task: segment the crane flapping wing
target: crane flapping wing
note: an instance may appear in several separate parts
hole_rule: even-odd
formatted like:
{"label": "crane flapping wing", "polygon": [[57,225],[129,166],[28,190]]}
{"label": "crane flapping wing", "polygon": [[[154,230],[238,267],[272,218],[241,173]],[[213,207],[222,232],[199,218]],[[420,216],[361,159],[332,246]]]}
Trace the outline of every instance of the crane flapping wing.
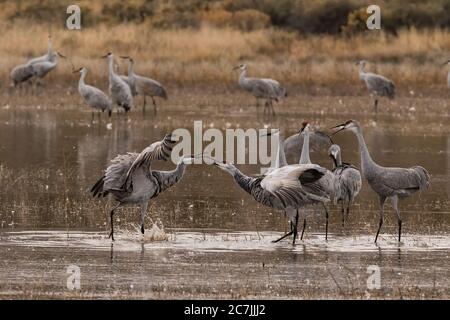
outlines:
{"label": "crane flapping wing", "polygon": [[307,202],[311,200],[322,201],[327,201],[327,199],[316,194],[309,193],[303,186],[314,182],[323,177],[327,170],[317,165],[311,164],[313,165],[289,165],[273,171],[261,180],[261,186],[262,188],[277,198],[282,203],[284,207],[296,207],[304,205]]}
{"label": "crane flapping wing", "polygon": [[155,142],[148,147],[143,150],[134,161],[129,169],[125,178],[122,188],[128,190],[132,186],[131,181],[134,172],[140,167],[145,166],[149,169],[151,164],[152,160],[162,160],[166,161],[170,156],[172,149],[173,144],[177,141],[172,140],[172,134],[167,134],[162,141]]}

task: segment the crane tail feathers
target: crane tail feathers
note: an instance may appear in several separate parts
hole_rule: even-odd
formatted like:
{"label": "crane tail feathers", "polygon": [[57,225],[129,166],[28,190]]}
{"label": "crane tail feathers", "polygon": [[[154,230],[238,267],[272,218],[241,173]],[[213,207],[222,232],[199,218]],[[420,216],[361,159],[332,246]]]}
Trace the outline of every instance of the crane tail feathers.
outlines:
{"label": "crane tail feathers", "polygon": [[424,168],[420,166],[415,166],[410,169],[412,169],[418,174],[419,178],[419,190],[423,190],[427,189],[430,185],[430,176],[427,170]]}

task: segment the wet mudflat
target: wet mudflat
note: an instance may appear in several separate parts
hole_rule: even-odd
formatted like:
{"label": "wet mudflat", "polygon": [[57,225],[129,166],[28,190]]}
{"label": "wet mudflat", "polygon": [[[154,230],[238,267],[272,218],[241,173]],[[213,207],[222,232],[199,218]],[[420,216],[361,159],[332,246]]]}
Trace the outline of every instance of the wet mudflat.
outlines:
{"label": "wet mudflat", "polygon": [[[159,114],[155,118],[150,107],[144,118],[139,106],[129,117],[114,115],[108,129],[106,116],[92,123],[90,113],[73,92],[53,95],[23,96],[7,96],[0,108],[0,298],[248,298],[448,298],[450,294],[450,182],[450,109],[447,98],[415,97],[401,97],[391,103],[382,103],[377,118],[371,111],[367,97],[335,96],[292,96],[278,108],[275,119],[256,115],[252,100],[245,95],[214,92],[207,95],[180,90],[167,102],[161,105]],[[351,118],[359,120],[363,126],[367,143],[374,159],[382,165],[406,167],[419,164],[427,168],[432,177],[432,189],[400,202],[405,236],[400,246],[396,240],[397,225],[394,213],[387,204],[386,220],[378,246],[373,243],[378,221],[378,200],[365,181],[345,227],[341,227],[339,207],[331,206],[329,241],[324,240],[324,215],[320,209],[311,208],[304,240],[293,246],[287,241],[276,244],[270,242],[288,229],[287,220],[280,212],[261,206],[236,186],[231,177],[218,169],[204,164],[188,166],[183,181],[154,200],[149,209],[146,234],[143,238],[136,229],[139,209],[132,207],[118,209],[116,216],[117,237],[114,245],[108,238],[108,211],[113,201],[92,199],[88,191],[112,157],[128,151],[139,151],[171,130],[185,128],[192,132],[194,120],[202,120],[204,128],[281,128],[288,135],[296,133],[305,119],[323,130]],[[342,147],[344,160],[360,166],[355,136],[345,133],[333,139]],[[80,267],[80,290],[67,290],[67,268],[70,264]],[[331,162],[323,149],[312,154],[313,161],[330,168]],[[377,267],[380,271],[380,289],[373,289],[366,281]],[[259,174],[259,165],[239,165],[246,174]],[[174,168],[173,163],[156,163],[157,168]],[[290,155],[288,160],[294,162],[297,155]]]}

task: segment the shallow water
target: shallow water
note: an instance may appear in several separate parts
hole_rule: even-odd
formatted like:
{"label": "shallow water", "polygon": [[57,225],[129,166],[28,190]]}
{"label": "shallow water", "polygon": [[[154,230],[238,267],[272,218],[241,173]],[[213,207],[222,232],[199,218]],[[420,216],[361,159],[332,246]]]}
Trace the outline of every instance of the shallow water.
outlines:
{"label": "shallow water", "polygon": [[[450,115],[445,100],[400,98],[384,105],[376,119],[367,106],[367,97],[319,97],[293,96],[280,107],[276,118],[256,117],[254,108],[247,106],[255,102],[244,95],[230,98],[224,94],[203,95],[176,90],[173,98],[163,105],[155,118],[149,109],[145,117],[136,109],[129,118],[113,115],[110,130],[105,117],[92,123],[90,114],[70,90],[66,95],[21,97],[9,95],[0,109],[0,297],[46,298],[50,297],[159,298],[220,298],[224,297],[303,298],[363,298],[374,297],[397,298],[448,298],[450,289],[450,200]],[[113,201],[92,199],[88,191],[112,158],[128,151],[138,151],[177,127],[192,130],[194,120],[203,120],[204,128],[282,128],[288,135],[296,132],[304,119],[324,130],[351,118],[362,122],[367,143],[374,159],[382,165],[406,167],[419,164],[427,168],[432,176],[431,189],[400,202],[403,221],[404,236],[400,245],[396,241],[397,225],[394,213],[387,204],[386,219],[378,245],[373,244],[378,220],[377,198],[365,182],[345,227],[341,226],[339,209],[332,206],[328,242],[324,238],[324,214],[317,208],[310,208],[305,239],[293,247],[289,240],[275,244],[270,242],[288,229],[287,221],[281,213],[261,206],[236,186],[229,175],[207,165],[191,165],[181,182],[151,202],[145,238],[136,230],[139,209],[134,207],[119,208],[116,215],[116,240],[114,244],[108,239],[108,210]],[[333,138],[341,145],[344,161],[359,164],[356,140],[350,133]],[[67,290],[68,265],[79,266],[81,273],[81,290]],[[381,274],[381,289],[372,289],[367,286],[370,266],[379,266]],[[151,241],[151,220],[159,219],[164,227],[165,241]],[[312,161],[331,167],[324,150],[312,154]],[[239,165],[242,171],[251,175],[259,172],[259,165]],[[170,162],[156,164],[158,168],[174,168]]]}

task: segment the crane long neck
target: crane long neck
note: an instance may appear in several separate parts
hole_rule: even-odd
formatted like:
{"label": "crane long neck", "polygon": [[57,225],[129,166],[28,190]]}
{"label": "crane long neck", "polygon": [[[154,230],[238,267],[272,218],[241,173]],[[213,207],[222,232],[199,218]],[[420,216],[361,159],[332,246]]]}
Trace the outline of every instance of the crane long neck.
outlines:
{"label": "crane long neck", "polygon": [[361,128],[356,131],[356,136],[358,141],[361,157],[361,167],[364,175],[365,175],[373,169],[374,169],[378,166],[373,160],[371,157],[364,139]]}
{"label": "crane long neck", "polygon": [[52,41],[53,40],[49,39],[48,44],[48,50],[47,55],[49,60],[51,58],[53,54]]}
{"label": "crane long neck", "polygon": [[366,73],[365,68],[366,67],[362,64],[360,64],[359,67],[359,75],[360,79],[364,80],[365,78]]}
{"label": "crane long neck", "polygon": [[309,130],[307,129],[303,130],[305,131],[303,143],[302,150],[300,158],[299,164],[311,164],[311,162],[309,154]]}
{"label": "crane long neck", "polygon": [[110,80],[114,74],[114,61],[113,57],[108,57],[109,74]]}
{"label": "crane long neck", "polygon": [[85,80],[86,72],[82,72],[79,80],[79,88],[81,88],[85,86]]}
{"label": "crane long neck", "polygon": [[186,168],[186,164],[184,162],[180,161],[177,165],[177,167],[173,170],[165,172],[160,182],[160,186],[161,192],[169,188],[177,183],[183,176]]}
{"label": "crane long neck", "polygon": [[134,75],[134,63],[133,61],[129,61],[128,70],[128,76],[130,77]]}
{"label": "crane long neck", "polygon": [[256,178],[254,178],[247,176],[241,172],[241,171],[236,168],[234,173],[233,174],[234,179],[239,186],[248,193],[251,194],[252,190],[252,184],[255,179]]}
{"label": "crane long neck", "polygon": [[245,81],[247,77],[247,69],[243,69],[239,77],[239,81]]}
{"label": "crane long neck", "polygon": [[276,168],[279,168],[287,165],[287,163],[284,148],[284,139],[281,134],[278,134],[279,140],[277,152],[276,162],[275,165]]}
{"label": "crane long neck", "polygon": [[342,166],[342,164],[341,153],[339,152],[338,151],[335,157],[333,157],[334,167],[334,168]]}

